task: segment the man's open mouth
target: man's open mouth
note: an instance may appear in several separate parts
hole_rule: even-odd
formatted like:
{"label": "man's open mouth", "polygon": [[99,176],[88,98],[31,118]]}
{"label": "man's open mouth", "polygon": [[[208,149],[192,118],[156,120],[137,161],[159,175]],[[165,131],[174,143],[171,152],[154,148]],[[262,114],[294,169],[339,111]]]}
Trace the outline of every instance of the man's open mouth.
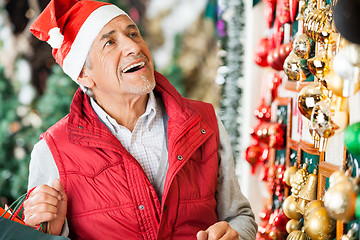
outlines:
{"label": "man's open mouth", "polygon": [[140,63],[136,63],[129,66],[125,68],[122,72],[125,73],[130,73],[135,72],[141,69],[145,66],[145,62],[138,62]]}

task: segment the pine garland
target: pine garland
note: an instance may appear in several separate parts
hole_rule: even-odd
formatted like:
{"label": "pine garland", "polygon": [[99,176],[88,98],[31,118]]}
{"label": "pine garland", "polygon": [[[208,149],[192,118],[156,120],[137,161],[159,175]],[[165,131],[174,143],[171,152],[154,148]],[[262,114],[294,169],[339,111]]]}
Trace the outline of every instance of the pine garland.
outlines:
{"label": "pine garland", "polygon": [[224,66],[228,67],[224,76],[225,80],[223,88],[223,99],[221,105],[221,118],[228,133],[231,143],[234,155],[235,163],[239,159],[241,142],[240,144],[241,132],[240,133],[242,108],[241,104],[242,90],[241,85],[244,79],[243,69],[244,55],[244,44],[240,39],[244,37],[245,23],[244,15],[245,11],[245,5],[244,0],[230,0],[225,3],[225,8],[222,17],[226,23],[227,36],[222,43],[227,54],[224,59]]}

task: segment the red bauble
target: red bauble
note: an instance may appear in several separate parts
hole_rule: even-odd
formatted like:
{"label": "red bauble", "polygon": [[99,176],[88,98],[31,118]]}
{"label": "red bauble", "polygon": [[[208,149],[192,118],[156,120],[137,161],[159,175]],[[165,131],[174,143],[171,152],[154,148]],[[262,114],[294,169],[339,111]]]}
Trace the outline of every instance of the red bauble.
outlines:
{"label": "red bauble", "polygon": [[263,99],[261,103],[258,107],[254,112],[255,115],[259,120],[264,121],[270,121],[271,117],[271,106],[266,104],[264,100]]}
{"label": "red bauble", "polygon": [[262,38],[258,43],[255,49],[254,58],[255,63],[260,66],[262,67],[266,67],[269,65],[267,59],[268,54],[270,49],[269,40],[268,38]]}
{"label": "red bauble", "polygon": [[260,146],[256,144],[257,145],[251,145],[246,149],[245,154],[245,158],[247,162],[251,165],[251,173],[254,174],[257,166],[258,166],[261,161],[261,158],[263,150]]}
{"label": "red bauble", "polygon": [[276,11],[276,16],[280,23],[282,25],[286,23],[290,23],[290,17],[289,4],[289,0],[277,0]]}
{"label": "red bauble", "polygon": [[282,81],[282,79],[278,73],[276,72],[275,72],[272,74],[270,87],[271,94],[271,98],[273,102],[274,100],[277,96],[277,90],[280,85]]}
{"label": "red bauble", "polygon": [[289,7],[290,17],[290,21],[292,24],[295,20],[297,14],[298,8],[298,0],[289,0]]}
{"label": "red bauble", "polygon": [[278,212],[274,219],[274,226],[278,229],[279,229],[281,233],[286,233],[286,225],[289,220],[289,218],[284,214],[285,213],[281,210],[278,209],[274,211],[278,211]]}
{"label": "red bauble", "polygon": [[274,20],[274,13],[276,6],[276,0],[263,0],[263,1],[265,4],[264,12],[265,18],[266,23],[268,28],[271,28],[272,23]]}

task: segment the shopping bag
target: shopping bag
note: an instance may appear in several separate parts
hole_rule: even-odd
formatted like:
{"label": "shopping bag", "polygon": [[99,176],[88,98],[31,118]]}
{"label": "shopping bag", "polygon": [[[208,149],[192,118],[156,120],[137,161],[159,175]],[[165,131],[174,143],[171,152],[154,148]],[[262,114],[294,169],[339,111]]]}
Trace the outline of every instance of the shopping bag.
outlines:
{"label": "shopping bag", "polygon": [[35,229],[26,225],[23,220],[23,218],[18,216],[19,213],[23,206],[23,203],[26,199],[28,195],[33,189],[28,192],[28,193],[21,196],[16,200],[8,207],[4,209],[0,207],[0,240],[44,240],[64,240],[69,238],[64,237],[47,234],[42,232],[42,229],[45,223],[43,223]]}

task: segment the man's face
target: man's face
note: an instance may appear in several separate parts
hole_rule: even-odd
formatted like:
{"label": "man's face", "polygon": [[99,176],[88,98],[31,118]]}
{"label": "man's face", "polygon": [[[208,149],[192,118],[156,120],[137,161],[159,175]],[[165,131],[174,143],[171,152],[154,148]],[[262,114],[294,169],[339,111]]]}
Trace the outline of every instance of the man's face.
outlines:
{"label": "man's face", "polygon": [[97,99],[103,96],[111,97],[111,95],[118,96],[120,93],[122,96],[129,95],[143,95],[148,93],[155,87],[154,70],[152,58],[146,44],[142,38],[136,25],[125,15],[121,15],[108,22],[100,32],[94,41],[89,53],[90,63],[91,67],[86,69],[86,73],[94,83],[92,89]]}

